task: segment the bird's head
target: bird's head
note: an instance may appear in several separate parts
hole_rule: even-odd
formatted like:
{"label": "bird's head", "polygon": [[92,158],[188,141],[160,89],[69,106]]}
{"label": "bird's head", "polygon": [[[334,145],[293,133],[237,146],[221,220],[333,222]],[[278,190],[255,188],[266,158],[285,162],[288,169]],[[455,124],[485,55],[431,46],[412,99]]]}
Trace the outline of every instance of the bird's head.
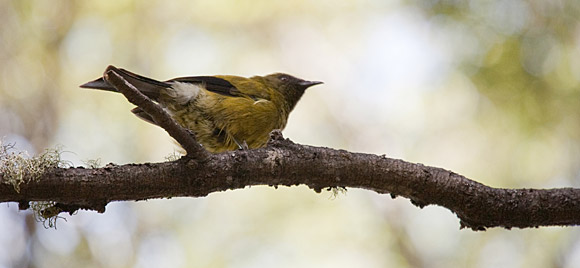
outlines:
{"label": "bird's head", "polygon": [[324,82],[316,81],[309,81],[298,78],[288,74],[282,73],[274,73],[264,77],[267,84],[272,88],[280,92],[288,103],[289,108],[292,109],[296,104],[304,93],[306,89],[310,87],[316,85],[321,84]]}

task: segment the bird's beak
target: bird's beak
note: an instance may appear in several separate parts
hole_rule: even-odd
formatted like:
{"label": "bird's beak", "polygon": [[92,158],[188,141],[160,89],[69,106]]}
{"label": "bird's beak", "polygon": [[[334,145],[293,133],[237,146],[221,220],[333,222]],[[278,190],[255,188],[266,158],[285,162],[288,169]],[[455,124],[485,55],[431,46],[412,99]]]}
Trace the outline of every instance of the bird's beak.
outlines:
{"label": "bird's beak", "polygon": [[306,80],[299,82],[299,85],[305,88],[307,88],[315,85],[322,84],[324,83],[320,81],[304,81]]}

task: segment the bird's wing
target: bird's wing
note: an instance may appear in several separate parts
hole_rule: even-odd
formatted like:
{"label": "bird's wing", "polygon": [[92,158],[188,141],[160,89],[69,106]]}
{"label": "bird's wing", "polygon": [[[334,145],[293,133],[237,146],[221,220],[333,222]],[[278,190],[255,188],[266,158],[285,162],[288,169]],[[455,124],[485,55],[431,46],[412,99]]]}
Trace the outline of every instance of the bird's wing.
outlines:
{"label": "bird's wing", "polygon": [[192,77],[182,77],[176,78],[166,81],[170,83],[174,82],[201,84],[205,86],[203,87],[209,91],[227,96],[238,97],[244,96],[244,94],[228,81],[224,79],[216,77],[210,76],[196,76]]}

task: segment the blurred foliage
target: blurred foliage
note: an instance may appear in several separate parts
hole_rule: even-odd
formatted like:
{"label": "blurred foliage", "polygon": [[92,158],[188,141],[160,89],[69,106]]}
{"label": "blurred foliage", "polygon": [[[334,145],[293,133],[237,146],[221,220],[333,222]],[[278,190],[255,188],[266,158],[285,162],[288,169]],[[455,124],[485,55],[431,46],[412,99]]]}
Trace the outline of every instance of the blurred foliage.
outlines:
{"label": "blurred foliage", "polygon": [[[121,95],[77,89],[78,85],[97,77],[111,63],[160,80],[187,75],[221,74],[255,75],[283,71],[305,78],[326,81],[324,86],[307,92],[291,116],[284,135],[299,143],[381,154],[447,168],[496,187],[579,187],[580,179],[580,2],[575,0],[451,0],[243,1],[221,0],[179,1],[66,1],[0,0],[0,137],[33,155],[59,143],[65,147],[62,158],[77,165],[106,163],[162,161],[176,149],[164,131],[134,118],[129,111],[131,107]],[[58,230],[44,230],[30,213],[17,212],[16,205],[0,209],[0,267],[390,267],[576,267],[580,265],[580,234],[575,228],[544,228],[536,230],[491,230],[482,234],[458,230],[458,220],[445,209],[431,207],[419,210],[404,200],[355,189],[333,199],[300,187],[282,188],[253,187],[199,198],[111,204],[104,215],[82,212],[58,224]]]}

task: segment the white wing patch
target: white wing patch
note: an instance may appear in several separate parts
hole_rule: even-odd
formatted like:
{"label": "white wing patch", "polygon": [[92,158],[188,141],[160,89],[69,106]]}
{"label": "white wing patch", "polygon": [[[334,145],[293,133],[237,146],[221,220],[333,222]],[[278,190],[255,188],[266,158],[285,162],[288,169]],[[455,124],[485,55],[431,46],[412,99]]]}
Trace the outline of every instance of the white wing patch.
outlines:
{"label": "white wing patch", "polygon": [[196,99],[202,90],[201,85],[189,83],[174,82],[171,88],[167,92],[170,97],[175,99],[178,104],[182,105],[186,104],[194,99]]}

